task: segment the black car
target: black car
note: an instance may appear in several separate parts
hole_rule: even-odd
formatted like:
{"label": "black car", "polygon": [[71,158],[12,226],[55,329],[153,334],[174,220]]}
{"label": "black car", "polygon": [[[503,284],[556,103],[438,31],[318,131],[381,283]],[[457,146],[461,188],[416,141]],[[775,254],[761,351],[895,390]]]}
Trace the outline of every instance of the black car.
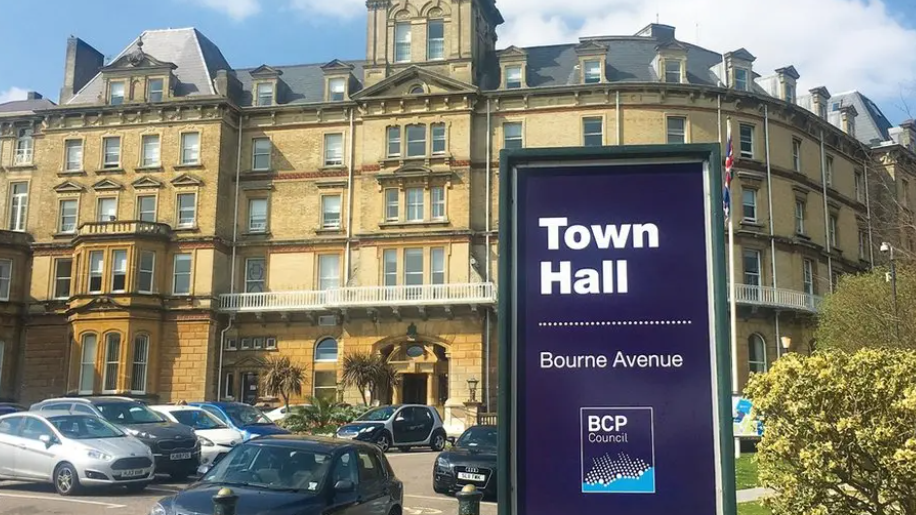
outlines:
{"label": "black car", "polygon": [[469,428],[454,441],[452,449],[440,453],[434,465],[433,476],[433,488],[436,493],[451,493],[459,491],[466,485],[470,484],[483,491],[486,496],[494,498],[497,494],[497,427],[493,425],[482,425]]}
{"label": "black car", "polygon": [[269,513],[273,515],[399,515],[403,509],[403,483],[398,480],[384,454],[374,445],[330,438],[274,435],[257,438],[237,446],[197,482],[173,496],[162,499],[153,508],[149,515],[213,514],[213,497],[223,488],[230,488],[238,498],[237,514]]}
{"label": "black car", "polygon": [[0,415],[4,415],[24,411],[26,411],[26,408],[20,405],[13,403],[0,402]]}
{"label": "black car", "polygon": [[104,419],[118,427],[128,434],[141,440],[153,451],[155,462],[155,470],[157,474],[168,474],[175,480],[180,481],[197,472],[200,462],[200,443],[198,437],[190,427],[168,421],[139,401],[124,397],[66,397],[46,400],[32,405],[29,411],[61,411],[94,415]]}
{"label": "black car", "polygon": [[429,447],[434,451],[438,452],[445,448],[447,435],[438,412],[434,407],[422,405],[394,405],[377,407],[363,414],[350,423],[338,429],[335,436],[342,439],[351,439],[376,443],[383,452],[395,445],[403,452],[407,452],[413,447]]}

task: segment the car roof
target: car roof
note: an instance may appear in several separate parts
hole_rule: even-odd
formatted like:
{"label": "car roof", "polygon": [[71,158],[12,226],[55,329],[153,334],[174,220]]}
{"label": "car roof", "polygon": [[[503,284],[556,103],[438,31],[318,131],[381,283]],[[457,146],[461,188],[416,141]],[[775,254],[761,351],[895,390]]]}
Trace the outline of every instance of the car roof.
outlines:
{"label": "car roof", "polygon": [[78,402],[92,404],[100,404],[118,402],[134,402],[141,403],[138,400],[127,397],[112,396],[98,397],[91,397],[60,397],[45,399],[34,404],[37,405],[60,402]]}
{"label": "car roof", "polygon": [[202,401],[200,402],[191,402],[187,404],[190,406],[194,406],[198,407],[203,405],[207,405],[214,406],[220,408],[228,407],[234,405],[247,405],[239,402],[213,401]]}
{"label": "car roof", "polygon": [[260,437],[249,441],[248,444],[263,445],[277,445],[285,447],[301,449],[306,448],[313,450],[328,452],[332,452],[339,449],[348,448],[369,449],[380,450],[377,446],[370,443],[353,440],[343,440],[330,437],[318,436],[286,435],[281,434]]}
{"label": "car roof", "polygon": [[178,411],[204,411],[199,406],[185,405],[150,405],[149,408],[156,410],[169,411],[169,412]]}

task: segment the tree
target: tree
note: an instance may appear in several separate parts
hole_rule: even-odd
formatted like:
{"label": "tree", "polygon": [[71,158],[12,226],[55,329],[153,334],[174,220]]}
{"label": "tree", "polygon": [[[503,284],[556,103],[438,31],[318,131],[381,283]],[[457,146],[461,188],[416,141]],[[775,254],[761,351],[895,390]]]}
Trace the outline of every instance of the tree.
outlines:
{"label": "tree", "polygon": [[378,398],[392,387],[397,386],[398,380],[396,372],[386,360],[380,355],[364,352],[354,352],[344,356],[342,367],[343,368],[342,381],[347,386],[355,386],[360,392],[366,404],[369,405],[373,396]]}
{"label": "tree", "polygon": [[916,265],[898,263],[896,270],[897,305],[895,310],[892,286],[888,279],[890,270],[879,266],[869,273],[843,276],[836,291],[824,299],[815,336],[818,348],[833,348],[851,351],[864,347],[883,347],[916,349],[916,277]]}
{"label": "tree", "polygon": [[307,374],[303,366],[292,363],[289,357],[282,356],[269,360],[260,378],[260,386],[266,395],[279,396],[283,399],[285,406],[289,412],[289,398],[294,395],[301,395],[303,385],[306,381]]}
{"label": "tree", "polygon": [[916,373],[916,351],[890,349],[864,349],[853,353],[837,350],[819,351],[811,356],[788,354],[776,362],[768,373],[752,376],[746,392],[765,418],[765,432],[758,446],[757,458],[762,486],[774,489],[778,494],[764,501],[776,515],[916,515]]}

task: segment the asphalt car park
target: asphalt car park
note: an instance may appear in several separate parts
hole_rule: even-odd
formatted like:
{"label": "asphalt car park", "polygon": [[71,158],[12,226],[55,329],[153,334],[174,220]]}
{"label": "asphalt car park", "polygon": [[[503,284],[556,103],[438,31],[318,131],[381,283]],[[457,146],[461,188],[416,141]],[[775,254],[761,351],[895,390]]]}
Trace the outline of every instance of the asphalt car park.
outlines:
{"label": "asphalt car park", "polygon": [[[147,515],[154,504],[160,499],[178,492],[189,484],[173,482],[167,476],[163,476],[141,493],[132,495],[121,489],[112,489],[93,491],[74,497],[62,497],[56,494],[52,485],[32,484],[9,481],[0,481],[0,512],[4,515],[64,514],[71,515],[98,515],[108,512],[130,515]],[[457,512],[457,500],[452,496],[437,494],[433,491],[430,473],[438,453],[417,449],[407,453],[390,451],[387,456],[398,478],[404,482],[404,515],[452,515]],[[481,515],[496,515],[496,503],[483,502],[481,508]]]}

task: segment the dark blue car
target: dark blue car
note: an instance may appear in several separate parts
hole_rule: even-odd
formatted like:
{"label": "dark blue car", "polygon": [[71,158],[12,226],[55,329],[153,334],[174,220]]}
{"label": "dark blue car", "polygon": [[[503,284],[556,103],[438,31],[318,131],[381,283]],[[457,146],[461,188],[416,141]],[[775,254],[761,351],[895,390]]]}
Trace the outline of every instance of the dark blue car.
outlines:
{"label": "dark blue car", "polygon": [[0,415],[4,415],[19,412],[26,411],[26,408],[20,405],[12,403],[8,403],[0,402]]}
{"label": "dark blue car", "polygon": [[236,402],[192,402],[188,405],[200,407],[226,424],[231,428],[239,430],[244,435],[244,441],[263,436],[272,435],[291,434],[288,430],[281,428],[271,421],[259,410],[247,404]]}

